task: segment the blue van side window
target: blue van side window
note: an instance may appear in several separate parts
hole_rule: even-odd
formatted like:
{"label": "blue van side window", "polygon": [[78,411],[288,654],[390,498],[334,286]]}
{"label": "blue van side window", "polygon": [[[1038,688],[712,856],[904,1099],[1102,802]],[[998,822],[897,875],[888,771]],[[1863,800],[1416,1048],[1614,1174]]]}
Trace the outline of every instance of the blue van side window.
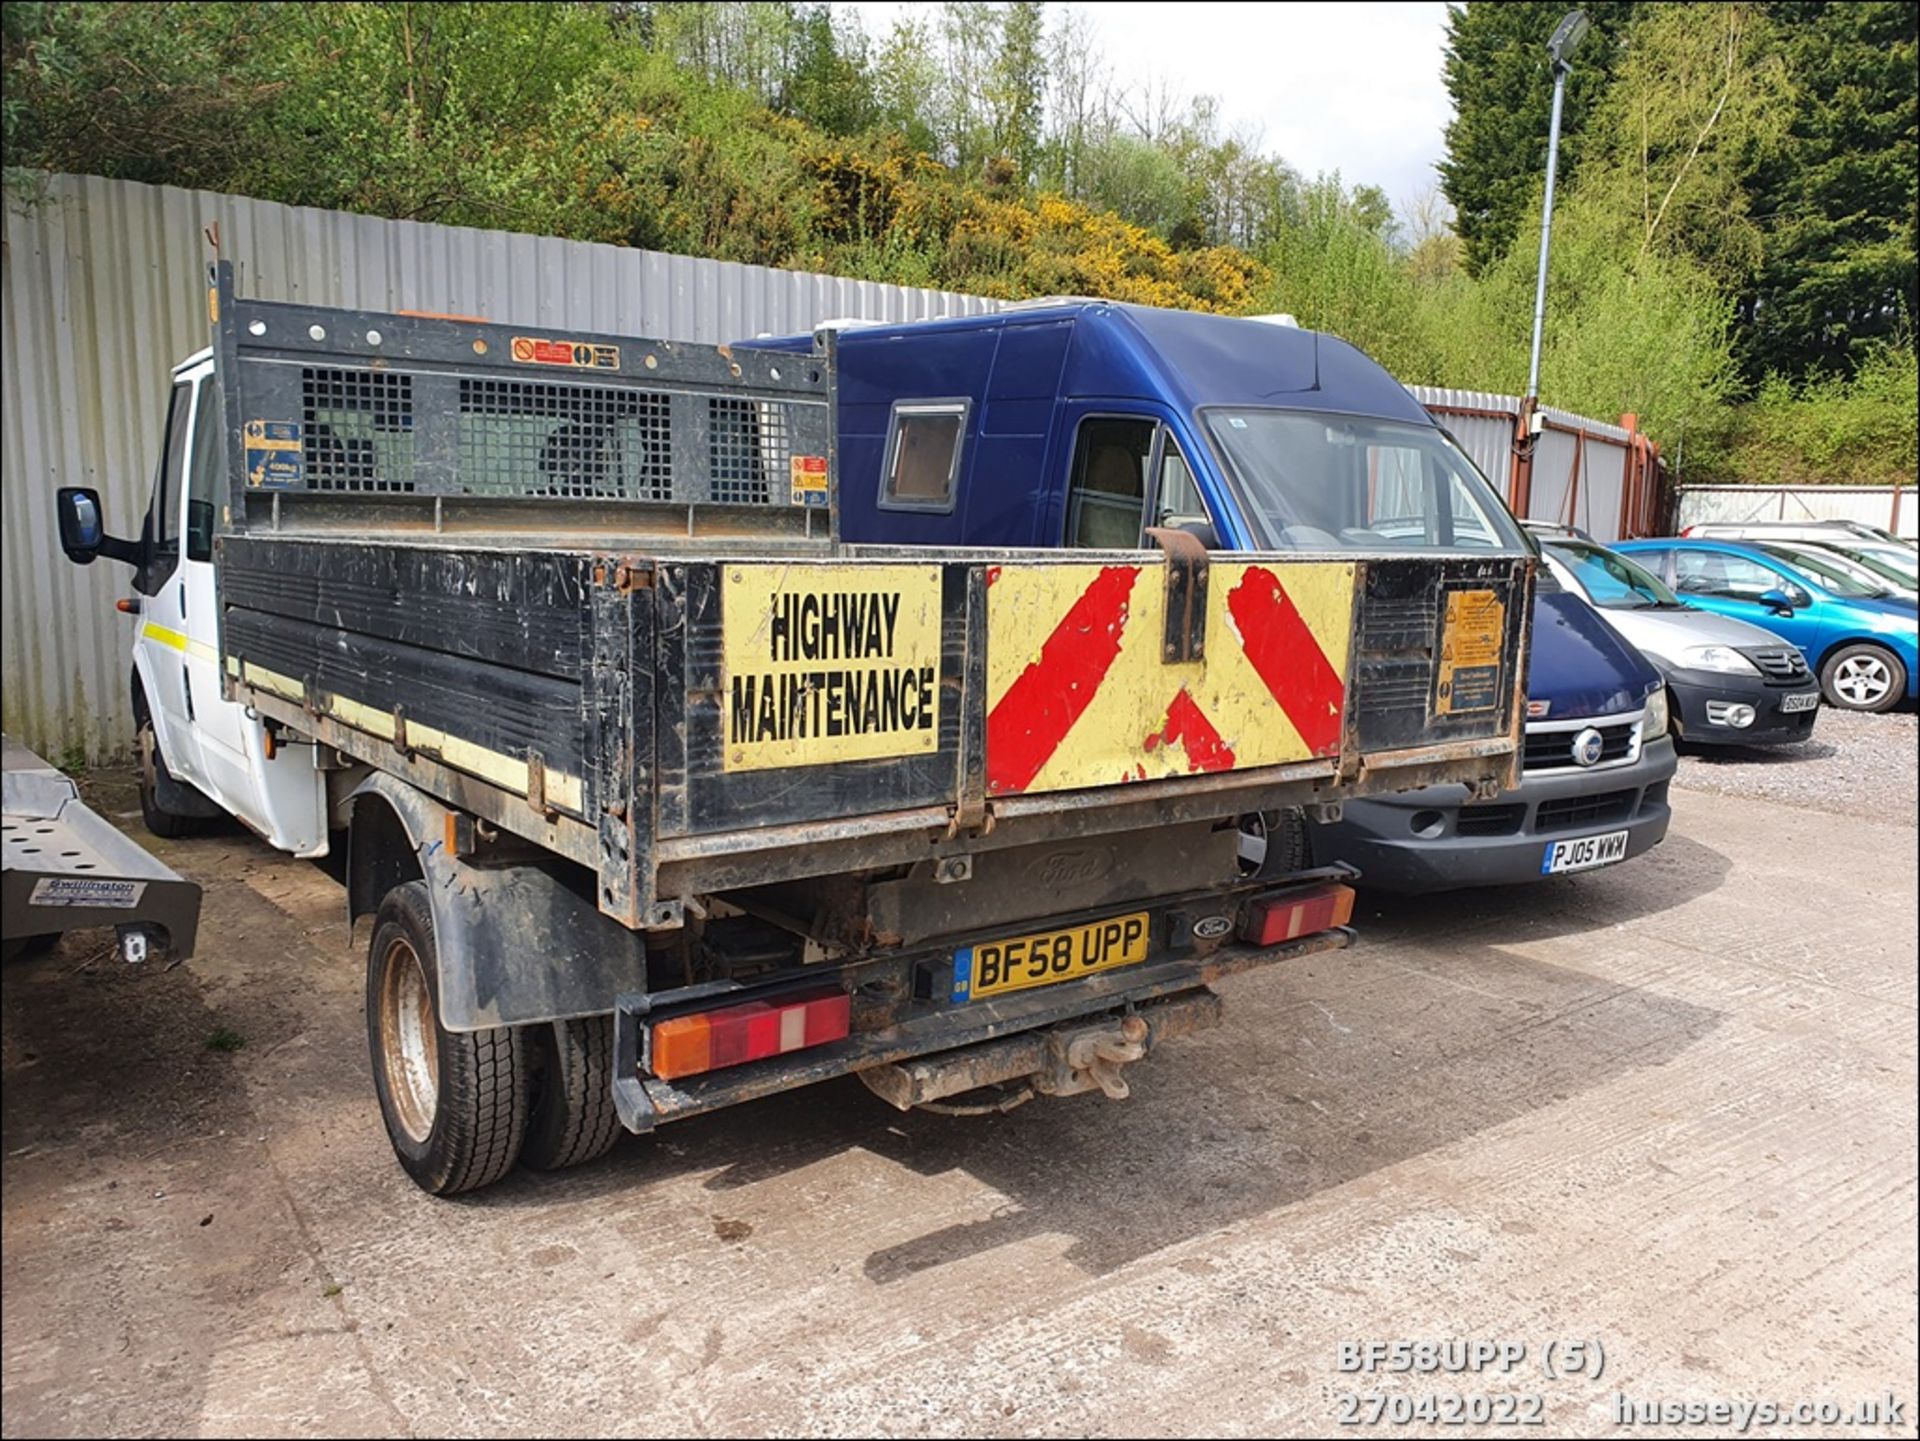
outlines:
{"label": "blue van side window", "polygon": [[896,401],[891,409],[878,505],[882,510],[904,510],[948,513],[952,512],[971,403],[964,397]]}

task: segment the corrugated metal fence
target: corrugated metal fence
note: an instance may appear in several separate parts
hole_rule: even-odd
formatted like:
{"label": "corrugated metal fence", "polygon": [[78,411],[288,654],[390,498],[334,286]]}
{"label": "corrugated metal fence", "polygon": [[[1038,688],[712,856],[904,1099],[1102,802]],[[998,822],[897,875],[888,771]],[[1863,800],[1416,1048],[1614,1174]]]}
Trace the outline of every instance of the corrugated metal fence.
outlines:
{"label": "corrugated metal fence", "polygon": [[0,363],[4,363],[4,448],[0,452],[0,540],[5,568],[0,653],[5,730],[48,755],[79,746],[92,758],[126,753],[133,735],[127,684],[127,622],[112,606],[126,588],[126,570],[106,561],[84,569],[67,564],[54,541],[53,495],[61,484],[99,488],[111,531],[132,534],[146,505],[171,364],[207,343],[202,270],[211,253],[202,232],[216,225],[222,255],[236,263],[241,294],[374,310],[410,309],[483,315],[502,323],[717,342],[763,333],[796,333],[832,317],[909,319],[992,310],[997,303],[977,297],[525,235],[401,222],[131,182],[52,176],[45,201],[27,210],[8,200],[0,289]]}
{"label": "corrugated metal fence", "polygon": [[1806,522],[1830,520],[1856,520],[1880,527],[1910,539],[1920,535],[1920,511],[1910,486],[1740,486],[1683,486],[1678,489],[1677,525],[1682,527],[1699,522]]}
{"label": "corrugated metal fence", "polygon": [[1573,525],[1602,542],[1655,533],[1661,524],[1662,476],[1657,450],[1645,436],[1632,429],[1549,407],[1538,409],[1538,430],[1530,444],[1516,447],[1515,436],[1527,433],[1522,421],[1523,403],[1520,397],[1411,385],[1407,389],[1438,417],[1523,518]]}

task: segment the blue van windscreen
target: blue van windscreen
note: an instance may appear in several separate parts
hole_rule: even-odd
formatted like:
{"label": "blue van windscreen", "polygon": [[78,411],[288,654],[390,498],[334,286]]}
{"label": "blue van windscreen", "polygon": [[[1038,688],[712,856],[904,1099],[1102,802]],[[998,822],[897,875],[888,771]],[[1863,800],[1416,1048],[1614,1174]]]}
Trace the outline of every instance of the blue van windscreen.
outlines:
{"label": "blue van windscreen", "polygon": [[1387,550],[1524,550],[1528,549],[1508,511],[1469,460],[1437,429],[1337,414],[1261,409],[1208,409],[1204,414],[1211,436],[1264,543],[1277,548]]}

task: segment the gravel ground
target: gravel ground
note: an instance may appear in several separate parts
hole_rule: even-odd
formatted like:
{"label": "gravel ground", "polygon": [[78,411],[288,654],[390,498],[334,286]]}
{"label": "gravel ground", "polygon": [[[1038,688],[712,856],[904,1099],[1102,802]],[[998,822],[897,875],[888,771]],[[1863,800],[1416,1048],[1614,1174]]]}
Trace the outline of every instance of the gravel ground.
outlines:
{"label": "gravel ground", "polygon": [[1920,785],[1917,743],[1920,739],[1920,715],[1911,710],[1879,714],[1856,713],[1823,706],[1811,740],[1803,744],[1770,748],[1717,746],[1682,752],[1676,783],[1688,788],[1773,801],[1789,805],[1916,826],[1916,792]]}

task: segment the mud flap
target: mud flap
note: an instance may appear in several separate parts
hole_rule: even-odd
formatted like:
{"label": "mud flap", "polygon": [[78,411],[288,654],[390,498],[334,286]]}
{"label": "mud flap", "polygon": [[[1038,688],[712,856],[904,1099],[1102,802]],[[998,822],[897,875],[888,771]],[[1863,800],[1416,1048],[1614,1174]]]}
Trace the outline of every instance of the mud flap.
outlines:
{"label": "mud flap", "polygon": [[643,1033],[651,999],[644,993],[627,993],[619,996],[614,1013],[614,1069],[613,1092],[616,1110],[622,1124],[630,1133],[643,1134],[654,1130],[657,1118],[655,1108],[640,1079],[640,1067]]}
{"label": "mud flap", "polygon": [[[385,802],[400,823],[427,884],[438,950],[440,1021],[450,1031],[468,1031],[607,1013],[613,997],[645,990],[646,980],[645,938],[599,912],[590,886],[569,885],[569,863],[547,856],[497,865],[472,864],[450,853],[446,843],[450,810],[398,779],[378,772],[353,792],[356,837],[360,834],[360,807]],[[379,897],[371,895],[354,903],[357,912],[377,906]],[[349,854],[349,871],[353,874],[363,861]]]}

